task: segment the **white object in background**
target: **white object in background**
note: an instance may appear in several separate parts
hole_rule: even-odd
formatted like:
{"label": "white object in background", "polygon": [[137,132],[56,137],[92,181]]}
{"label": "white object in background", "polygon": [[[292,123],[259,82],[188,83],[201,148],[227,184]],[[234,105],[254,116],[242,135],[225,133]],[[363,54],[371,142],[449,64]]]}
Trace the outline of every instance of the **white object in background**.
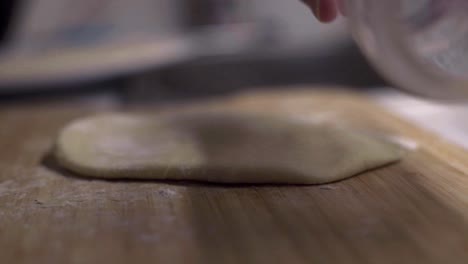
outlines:
{"label": "white object in background", "polygon": [[393,113],[411,122],[437,134],[443,138],[453,143],[468,149],[468,105],[449,105],[421,99],[395,91],[373,93],[373,97],[382,105]]}
{"label": "white object in background", "polygon": [[74,48],[94,45],[98,43],[134,39],[147,35],[158,36],[172,35],[180,31],[177,4],[170,0],[134,0],[130,1],[122,0],[27,0],[22,6],[17,22],[13,29],[12,44],[17,50],[34,52],[58,48]]}
{"label": "white object in background", "polygon": [[351,22],[355,38],[364,52],[374,65],[383,75],[399,87],[421,95],[438,99],[468,100],[468,35],[468,1],[463,0],[347,0],[348,17]]}
{"label": "white object in background", "polygon": [[156,68],[191,58],[195,48],[193,40],[187,36],[181,35],[182,29],[180,25],[177,1],[167,0],[136,0],[132,1],[120,0],[26,0],[23,4],[12,30],[13,34],[6,47],[0,54],[0,89],[34,88],[38,86],[54,85],[101,78],[107,78],[122,74],[132,73],[150,68]]}

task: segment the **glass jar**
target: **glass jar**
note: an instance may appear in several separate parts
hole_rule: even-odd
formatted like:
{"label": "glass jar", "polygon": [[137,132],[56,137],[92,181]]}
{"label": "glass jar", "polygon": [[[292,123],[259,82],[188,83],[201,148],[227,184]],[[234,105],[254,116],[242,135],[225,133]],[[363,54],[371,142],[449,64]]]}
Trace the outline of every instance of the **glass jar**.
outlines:
{"label": "glass jar", "polygon": [[468,0],[345,0],[346,10],[355,40],[373,65],[382,75],[397,86],[413,93],[423,96],[437,99],[458,100],[468,100]]}

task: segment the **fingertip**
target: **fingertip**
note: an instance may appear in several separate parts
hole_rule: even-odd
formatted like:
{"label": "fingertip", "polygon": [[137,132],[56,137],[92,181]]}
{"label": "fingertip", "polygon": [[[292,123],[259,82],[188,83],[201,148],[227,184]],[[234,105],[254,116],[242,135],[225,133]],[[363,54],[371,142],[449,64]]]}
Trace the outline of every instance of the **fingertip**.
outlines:
{"label": "fingertip", "polygon": [[338,14],[338,8],[336,2],[333,0],[308,0],[309,5],[316,18],[321,22],[325,23],[329,23],[334,21],[337,18]]}
{"label": "fingertip", "polygon": [[319,19],[321,23],[329,23],[333,22],[337,18],[338,14],[335,9],[334,11],[324,12],[322,13]]}

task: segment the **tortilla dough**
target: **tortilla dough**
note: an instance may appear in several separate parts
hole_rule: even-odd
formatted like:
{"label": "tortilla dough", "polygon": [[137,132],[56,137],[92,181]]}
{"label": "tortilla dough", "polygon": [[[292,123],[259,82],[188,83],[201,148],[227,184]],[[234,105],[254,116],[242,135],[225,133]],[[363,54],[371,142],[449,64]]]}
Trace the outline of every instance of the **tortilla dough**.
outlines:
{"label": "tortilla dough", "polygon": [[218,113],[205,112],[167,116],[153,116],[118,114],[101,115],[78,120],[70,124],[62,130],[58,138],[55,151],[58,163],[79,175],[100,178],[164,179],[206,181],[224,183],[273,183],[296,184],[317,184],[337,181],[399,160],[401,153],[397,146],[382,139],[325,124],[309,124],[284,118],[250,114]]}

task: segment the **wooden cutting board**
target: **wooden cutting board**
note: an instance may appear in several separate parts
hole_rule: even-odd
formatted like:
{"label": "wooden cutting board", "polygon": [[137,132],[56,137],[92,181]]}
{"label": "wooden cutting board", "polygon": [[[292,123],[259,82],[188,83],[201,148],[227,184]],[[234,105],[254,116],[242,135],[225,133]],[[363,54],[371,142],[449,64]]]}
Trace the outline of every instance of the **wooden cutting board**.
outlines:
{"label": "wooden cutting board", "polygon": [[306,118],[314,116],[367,131],[383,133],[416,141],[420,146],[398,164],[372,171],[344,181],[322,186],[235,186],[182,182],[140,181],[108,181],[83,179],[54,168],[52,160],[45,158],[59,129],[72,119],[95,112],[128,109],[136,109],[120,104],[105,104],[82,101],[74,102],[38,103],[18,106],[12,105],[0,107],[0,263],[281,263],[468,263],[468,153],[384,111],[361,95],[338,91],[290,91],[281,93],[252,93],[206,102],[214,107],[225,107],[247,111],[266,111]]}

